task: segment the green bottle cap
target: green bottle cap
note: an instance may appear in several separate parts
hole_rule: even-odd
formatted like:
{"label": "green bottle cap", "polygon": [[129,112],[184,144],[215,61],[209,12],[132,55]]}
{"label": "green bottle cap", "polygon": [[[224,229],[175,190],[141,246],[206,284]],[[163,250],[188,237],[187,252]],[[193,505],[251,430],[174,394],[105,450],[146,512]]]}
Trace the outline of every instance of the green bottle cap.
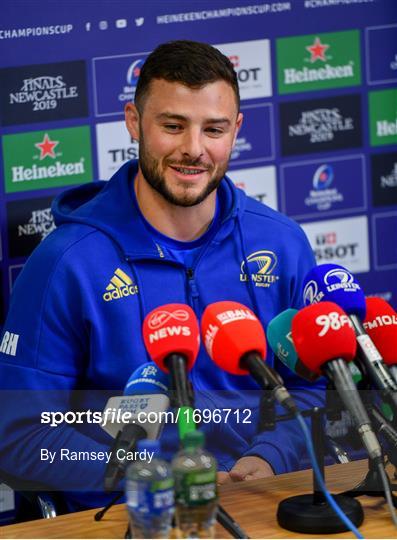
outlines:
{"label": "green bottle cap", "polygon": [[204,433],[201,431],[196,430],[191,432],[187,433],[183,439],[182,443],[184,448],[193,448],[202,447],[204,446],[205,438]]}

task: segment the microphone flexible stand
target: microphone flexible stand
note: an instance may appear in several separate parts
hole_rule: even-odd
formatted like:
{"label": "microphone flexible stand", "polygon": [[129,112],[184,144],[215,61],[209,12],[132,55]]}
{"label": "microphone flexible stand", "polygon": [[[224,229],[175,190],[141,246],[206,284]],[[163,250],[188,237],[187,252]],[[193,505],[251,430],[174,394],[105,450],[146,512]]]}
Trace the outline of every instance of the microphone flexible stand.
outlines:
{"label": "microphone flexible stand", "polygon": [[[320,535],[325,534],[334,534],[349,531],[346,526],[337,516],[326,500],[313,471],[313,493],[293,496],[283,500],[278,505],[277,518],[279,525],[285,529],[300,533]],[[302,416],[311,416],[311,431],[314,449],[321,474],[324,479],[324,445],[323,416],[327,409],[315,407],[309,410],[301,411]],[[343,511],[358,528],[362,523],[365,516],[360,502],[343,494],[332,495]],[[277,420],[283,421],[293,419],[291,414],[279,416]]]}

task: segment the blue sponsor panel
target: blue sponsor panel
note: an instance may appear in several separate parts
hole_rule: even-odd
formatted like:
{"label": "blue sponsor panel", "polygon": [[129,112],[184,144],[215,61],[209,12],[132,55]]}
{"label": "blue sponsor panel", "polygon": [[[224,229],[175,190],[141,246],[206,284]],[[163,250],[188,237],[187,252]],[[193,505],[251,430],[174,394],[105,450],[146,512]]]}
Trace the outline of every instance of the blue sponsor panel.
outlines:
{"label": "blue sponsor panel", "polygon": [[365,183],[365,164],[363,155],[356,155],[343,157],[290,163],[281,166],[281,203],[282,211],[295,219],[304,219],[310,217],[321,217],[345,214],[351,212],[367,210],[367,201]]}
{"label": "blue sponsor panel", "polygon": [[374,254],[375,259],[374,264],[376,270],[386,270],[397,269],[397,212],[388,212],[386,213],[373,215],[373,232]]}
{"label": "blue sponsor panel", "polygon": [[95,116],[109,116],[123,113],[124,105],[129,101],[134,101],[136,86],[142,65],[149,53],[145,53],[133,54],[93,58],[93,78],[94,90],[95,112]]}
{"label": "blue sponsor panel", "polygon": [[382,298],[391,304],[397,310],[397,289],[396,270],[383,270],[383,271],[359,274],[357,276],[360,284],[366,296],[373,296]]}
{"label": "blue sponsor panel", "polygon": [[389,25],[370,27],[366,29],[365,41],[366,47],[367,75],[367,81],[369,85],[397,82],[397,24]]}
{"label": "blue sponsor panel", "polygon": [[238,135],[235,146],[231,154],[230,167],[239,166],[242,164],[251,164],[274,159],[274,131],[273,108],[272,104],[261,104],[257,105],[246,105],[241,107],[241,110],[244,115],[244,119],[242,127]]}

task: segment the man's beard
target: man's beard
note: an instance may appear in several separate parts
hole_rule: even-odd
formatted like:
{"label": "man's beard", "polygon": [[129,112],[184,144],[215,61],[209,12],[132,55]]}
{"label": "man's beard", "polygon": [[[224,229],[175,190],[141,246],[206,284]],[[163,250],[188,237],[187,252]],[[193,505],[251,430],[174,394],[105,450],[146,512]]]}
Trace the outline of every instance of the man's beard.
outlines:
{"label": "man's beard", "polygon": [[[168,202],[176,206],[189,207],[197,205],[203,201],[218,187],[226,172],[228,165],[228,160],[224,165],[220,167],[216,175],[212,176],[208,183],[198,195],[193,195],[189,194],[190,188],[186,187],[183,195],[178,196],[171,191],[166,184],[166,180],[160,171],[160,166],[159,161],[152,157],[146,150],[142,135],[139,142],[139,163],[143,176],[151,187],[155,190]],[[194,167],[203,168],[209,171],[209,165],[197,160],[193,161],[184,160],[177,163],[174,161],[169,162],[174,167]]]}

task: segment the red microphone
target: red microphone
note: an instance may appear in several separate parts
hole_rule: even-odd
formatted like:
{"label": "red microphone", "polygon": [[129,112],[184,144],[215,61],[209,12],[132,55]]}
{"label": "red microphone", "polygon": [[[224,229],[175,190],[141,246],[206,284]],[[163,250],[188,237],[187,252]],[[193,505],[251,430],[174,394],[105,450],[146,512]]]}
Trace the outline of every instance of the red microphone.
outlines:
{"label": "red microphone", "polygon": [[221,368],[234,375],[252,375],[259,385],[266,390],[271,390],[274,398],[290,412],[296,414],[297,408],[292,398],[284,386],[281,377],[270,367],[265,364],[264,359],[266,355],[266,340],[264,331],[260,322],[252,311],[247,307],[239,303],[230,301],[224,301],[211,304],[205,309],[201,323],[202,336],[208,353],[212,360]]}
{"label": "red microphone", "polygon": [[297,313],[292,321],[292,337],[297,354],[306,368],[319,375],[324,374],[332,381],[338,393],[345,408],[350,414],[365,447],[371,459],[381,462],[382,450],[372,429],[368,415],[360,397],[346,362],[354,359],[357,347],[355,331],[348,315],[336,304],[332,302],[321,302],[306,307]]}
{"label": "red microphone", "polygon": [[155,309],[146,316],[142,328],[144,344],[151,358],[162,370],[170,374],[170,388],[172,405],[176,407],[192,406],[192,394],[187,376],[187,372],[193,367],[198,354],[200,343],[200,336],[197,318],[193,311],[187,304],[166,304]]}
{"label": "red microphone", "polygon": [[389,367],[389,369],[397,383],[397,313],[388,302],[381,298],[375,297],[366,298],[367,311],[364,323],[364,327],[376,346],[385,362]]}

